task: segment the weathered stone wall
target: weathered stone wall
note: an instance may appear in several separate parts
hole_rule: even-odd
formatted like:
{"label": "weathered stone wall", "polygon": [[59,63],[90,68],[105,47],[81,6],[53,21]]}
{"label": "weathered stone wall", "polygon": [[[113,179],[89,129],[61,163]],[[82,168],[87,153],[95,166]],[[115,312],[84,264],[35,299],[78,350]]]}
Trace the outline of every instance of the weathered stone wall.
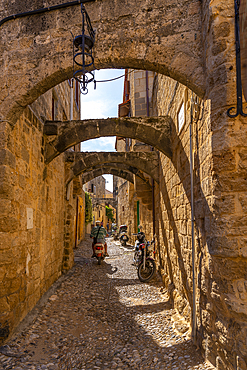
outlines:
{"label": "weathered stone wall", "polygon": [[[131,117],[147,116],[149,108],[151,112],[152,106],[152,95],[149,93],[153,91],[152,90],[154,76],[154,72],[139,70],[129,70],[129,74],[128,78],[130,82],[130,99],[132,103],[131,106]],[[147,97],[148,99],[148,109],[147,106]]]}
{"label": "weathered stone wall", "polygon": [[[72,190],[66,200],[64,154],[59,157],[49,165],[45,165],[44,158],[43,119],[51,117],[53,91],[49,91],[43,96],[26,109],[14,126],[1,122],[0,155],[0,169],[1,173],[0,182],[1,211],[0,226],[0,342],[5,339],[32,308],[63,271],[71,267],[73,263],[73,248],[75,244],[75,231],[76,197]],[[61,86],[56,87],[58,101],[57,108],[57,118],[64,119],[69,113],[69,107],[70,89],[67,81]],[[81,222],[79,233],[83,237],[83,227]],[[79,111],[75,117],[79,118]]]}
{"label": "weathered stone wall", "polygon": [[[0,234],[1,248],[0,269],[1,273],[0,294],[0,339],[5,339],[9,333],[18,323],[34,306],[42,295],[61,274],[64,244],[64,182],[62,181],[64,174],[63,156],[58,157],[51,165],[45,167],[42,152],[42,124],[27,107],[13,129],[8,123],[1,124],[2,139],[1,144],[1,211]],[[33,226],[27,224],[28,210],[33,211]]]}
{"label": "weathered stone wall", "polygon": [[85,184],[85,190],[86,188],[88,192],[92,193],[95,198],[105,198],[105,185],[106,181],[104,177],[103,176],[99,176],[97,177]]}
{"label": "weathered stone wall", "polygon": [[[238,141],[236,136],[241,126],[241,118],[232,121],[230,135],[224,134],[223,122],[230,121],[226,116],[226,105],[223,112],[224,119],[219,115],[215,121],[210,100],[204,100],[199,105],[199,111],[193,123],[194,196],[195,220],[196,267],[197,287],[196,293],[197,301],[197,341],[204,348],[206,357],[220,369],[246,369],[246,344],[242,338],[246,338],[247,321],[245,285],[246,279],[246,258],[244,250],[245,228],[244,223],[245,217],[244,198],[241,188],[244,182],[243,176],[246,170],[241,159],[242,134],[238,133]],[[191,214],[189,132],[191,97],[192,93],[183,86],[163,76],[158,76],[154,90],[157,101],[152,105],[157,115],[170,115],[174,123],[172,130],[172,149],[173,155],[171,161],[160,152],[160,185],[156,189],[157,218],[159,245],[158,261],[164,280],[174,299],[174,304],[180,314],[190,321],[192,306]],[[185,121],[179,132],[179,113],[183,102]]]}
{"label": "weathered stone wall", "polygon": [[[139,225],[143,226],[142,230],[146,235],[147,240],[151,240],[153,235],[152,218],[152,199],[150,199],[151,187],[151,177],[141,172],[142,178],[134,175],[134,184],[119,178],[115,179],[114,186],[118,188],[118,225],[125,224],[128,226],[128,235],[130,239],[130,243],[134,245],[136,237],[131,234],[138,232],[137,201],[139,204]],[[140,143],[135,140],[125,140],[116,140],[116,148],[118,152],[124,152],[127,150],[130,152],[149,152],[151,149],[149,145],[145,145]],[[155,162],[151,165],[155,168]],[[146,200],[145,204],[142,203]]]}
{"label": "weathered stone wall", "polygon": [[137,213],[137,202],[139,202],[139,223],[142,227],[142,231],[145,233],[147,240],[151,240],[153,235],[152,224],[152,211],[146,206],[142,203],[142,198],[137,196],[135,186],[129,182],[126,181],[121,184],[122,185],[118,184],[118,225],[124,224],[128,226],[128,230],[127,232],[130,240],[129,241],[133,246],[137,238],[131,234],[138,232]]}

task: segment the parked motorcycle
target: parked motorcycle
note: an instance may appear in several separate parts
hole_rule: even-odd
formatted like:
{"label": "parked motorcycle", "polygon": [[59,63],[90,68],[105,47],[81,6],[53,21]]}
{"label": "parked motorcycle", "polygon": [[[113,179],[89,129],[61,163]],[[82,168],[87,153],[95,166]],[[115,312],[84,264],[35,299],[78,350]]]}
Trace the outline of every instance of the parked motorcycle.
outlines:
{"label": "parked motorcycle", "polygon": [[129,238],[127,234],[127,225],[121,225],[119,228],[119,239],[122,246],[126,246],[126,244],[129,240]]}
{"label": "parked motorcycle", "polygon": [[131,234],[137,236],[137,239],[135,243],[135,251],[133,259],[134,265],[136,266],[137,270],[138,277],[141,282],[149,282],[152,278],[154,275],[156,269],[156,265],[153,256],[152,258],[152,254],[155,254],[155,250],[151,250],[151,245],[156,243],[155,242],[155,234],[153,239],[150,244],[150,242],[145,240],[145,235],[143,232],[139,232],[136,234]]}
{"label": "parked motorcycle", "polygon": [[101,262],[104,260],[105,256],[105,244],[102,242],[97,241],[94,245],[94,252],[98,261],[98,265],[101,265]]}
{"label": "parked motorcycle", "polygon": [[118,229],[117,225],[113,224],[112,227],[112,234],[111,235],[113,236],[114,240],[117,240],[118,238]]}

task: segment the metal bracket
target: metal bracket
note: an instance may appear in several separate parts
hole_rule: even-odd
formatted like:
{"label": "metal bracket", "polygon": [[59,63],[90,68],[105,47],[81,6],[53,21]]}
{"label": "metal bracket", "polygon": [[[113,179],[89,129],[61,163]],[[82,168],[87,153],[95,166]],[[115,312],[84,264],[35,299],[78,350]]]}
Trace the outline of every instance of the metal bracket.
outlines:
{"label": "metal bracket", "polygon": [[[247,117],[247,114],[243,112],[242,91],[241,70],[241,64],[240,37],[239,18],[239,14],[240,0],[234,0],[235,2],[235,24],[236,54],[236,71],[237,79],[236,83],[237,91],[237,108],[233,107],[231,107],[227,110],[227,114],[230,118],[234,118],[238,116],[239,114],[243,116],[243,117]],[[236,109],[236,114],[231,114],[230,112],[234,109]]]}

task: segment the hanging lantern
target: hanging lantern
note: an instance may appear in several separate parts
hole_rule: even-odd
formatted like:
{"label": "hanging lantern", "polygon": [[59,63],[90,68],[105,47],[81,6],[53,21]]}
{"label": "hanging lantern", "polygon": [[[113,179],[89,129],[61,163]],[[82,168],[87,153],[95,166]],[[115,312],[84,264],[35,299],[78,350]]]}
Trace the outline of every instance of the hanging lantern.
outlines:
{"label": "hanging lantern", "polygon": [[[79,82],[80,86],[80,90],[83,95],[87,94],[88,90],[87,86],[90,82],[94,81],[95,84],[94,72],[88,70],[89,67],[94,66],[94,59],[92,54],[92,50],[94,45],[95,39],[95,31],[93,30],[89,16],[83,4],[81,4],[82,24],[82,34],[75,37],[73,41],[73,78]],[[76,65],[80,68],[75,71]]]}

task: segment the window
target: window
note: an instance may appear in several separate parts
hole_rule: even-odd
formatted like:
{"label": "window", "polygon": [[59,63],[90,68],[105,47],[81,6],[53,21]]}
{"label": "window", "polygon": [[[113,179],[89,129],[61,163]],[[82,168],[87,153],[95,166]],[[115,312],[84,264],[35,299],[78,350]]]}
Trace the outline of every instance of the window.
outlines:
{"label": "window", "polygon": [[94,184],[91,184],[91,192],[94,193]]}
{"label": "window", "polygon": [[122,211],[124,211],[124,206],[122,206]]}

